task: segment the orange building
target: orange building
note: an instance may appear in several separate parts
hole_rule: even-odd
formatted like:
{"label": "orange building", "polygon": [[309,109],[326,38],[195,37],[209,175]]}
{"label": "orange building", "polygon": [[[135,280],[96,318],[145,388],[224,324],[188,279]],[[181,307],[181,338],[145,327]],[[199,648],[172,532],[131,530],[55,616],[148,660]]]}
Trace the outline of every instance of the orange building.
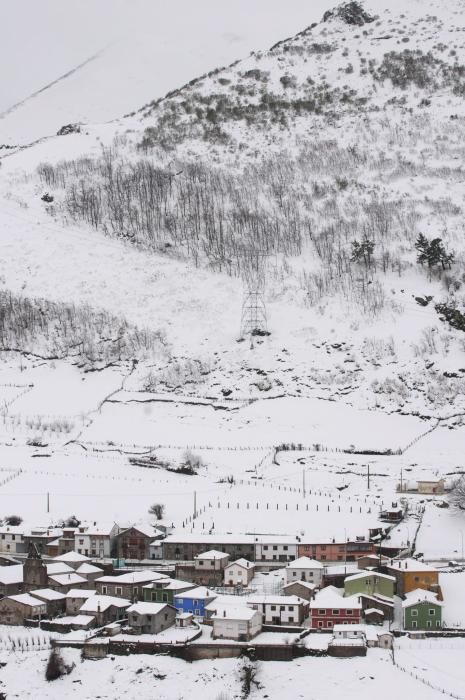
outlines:
{"label": "orange building", "polygon": [[298,557],[306,557],[324,562],[331,562],[356,561],[359,557],[376,553],[375,544],[367,540],[359,541],[320,543],[310,544],[300,543],[298,546]]}
{"label": "orange building", "polygon": [[382,564],[388,574],[396,577],[396,589],[397,595],[402,596],[419,588],[437,593],[440,600],[442,599],[440,592],[438,576],[438,571],[430,565],[412,558],[398,560],[392,560],[388,563]]}

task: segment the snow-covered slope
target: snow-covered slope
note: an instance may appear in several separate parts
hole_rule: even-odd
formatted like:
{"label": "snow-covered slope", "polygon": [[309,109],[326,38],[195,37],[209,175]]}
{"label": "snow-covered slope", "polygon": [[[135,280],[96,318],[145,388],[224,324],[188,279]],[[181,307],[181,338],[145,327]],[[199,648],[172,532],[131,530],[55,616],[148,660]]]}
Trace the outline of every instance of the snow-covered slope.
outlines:
{"label": "snow-covered slope", "polygon": [[2,27],[21,27],[21,41],[16,31],[3,31],[0,47],[0,65],[10,68],[2,73],[2,88],[0,96],[0,144],[27,143],[42,136],[55,133],[64,123],[104,121],[118,117],[207,71],[246,56],[251,50],[264,49],[280,39],[317,20],[330,4],[330,0],[292,0],[284,4],[279,0],[237,0],[233,3],[204,0],[195,4],[187,0],[98,0],[72,0],[64,5],[60,0],[7,2],[2,9]]}
{"label": "snow-covered slope", "polygon": [[[463,311],[462,266],[465,255],[462,231],[464,200],[461,160],[465,131],[463,92],[465,55],[462,4],[457,0],[444,7],[434,0],[417,1],[380,10],[377,1],[351,23],[334,14],[267,51],[260,51],[226,70],[216,71],[127,117],[105,125],[85,125],[79,134],[51,138],[4,157],[1,177],[3,254],[0,271],[4,287],[17,294],[101,307],[139,327],[162,332],[172,357],[149,368],[144,362],[132,377],[132,388],[234,398],[274,396],[284,393],[343,401],[364,407],[446,416],[464,411],[464,332],[449,325],[436,307],[441,302]],[[269,337],[239,344],[243,276],[254,274],[255,256],[263,254]],[[415,241],[420,233],[440,237],[456,258],[451,270],[428,270],[416,263]],[[352,242],[367,237],[375,246],[369,261],[352,261]],[[56,198],[50,206],[39,199],[46,189]],[[30,175],[42,163],[39,176]]]}

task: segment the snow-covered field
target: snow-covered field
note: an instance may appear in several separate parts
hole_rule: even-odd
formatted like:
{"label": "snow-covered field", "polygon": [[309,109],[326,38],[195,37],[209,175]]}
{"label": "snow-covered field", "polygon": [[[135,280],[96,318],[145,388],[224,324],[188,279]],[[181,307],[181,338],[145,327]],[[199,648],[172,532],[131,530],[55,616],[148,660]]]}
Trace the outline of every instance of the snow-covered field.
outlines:
{"label": "snow-covered field", "polygon": [[[78,652],[65,650],[64,655],[67,662],[77,664],[70,675],[50,683],[45,682],[44,674],[48,653],[10,655],[6,660],[7,664],[2,670],[2,688],[12,697],[60,700],[65,696],[88,700],[96,697],[112,699],[119,697],[143,700],[152,700],[155,696],[161,700],[184,700],[188,698],[211,700],[223,700],[241,697],[240,661],[235,659],[201,661],[189,664],[169,657],[146,656],[110,657],[101,661],[81,661]],[[417,697],[421,695],[424,700],[438,700],[443,694],[422,685],[412,677],[393,666],[389,653],[373,649],[362,659],[305,658],[290,663],[276,662],[258,663],[257,681],[261,685],[252,688],[251,698],[267,697],[275,699],[292,694],[293,698],[317,698],[330,694],[336,697],[344,696],[350,700],[370,700],[375,696],[381,700],[389,700],[393,695]]]}

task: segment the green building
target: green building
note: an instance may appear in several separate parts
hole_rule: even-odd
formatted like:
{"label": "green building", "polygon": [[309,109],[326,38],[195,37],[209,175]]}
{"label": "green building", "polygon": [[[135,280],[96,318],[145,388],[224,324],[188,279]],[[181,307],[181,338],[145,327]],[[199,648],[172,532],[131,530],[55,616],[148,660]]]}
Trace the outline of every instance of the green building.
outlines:
{"label": "green building", "polygon": [[417,589],[414,591],[407,593],[402,603],[403,615],[403,626],[405,630],[425,630],[442,628],[442,604],[437,598],[435,593],[421,589]]}
{"label": "green building", "polygon": [[157,580],[142,587],[144,603],[145,602],[167,603],[174,606],[174,596],[192,589],[196,586],[189,582],[168,578],[162,578],[164,579]]}
{"label": "green building", "polygon": [[380,572],[362,571],[361,572],[347,577],[344,582],[344,586],[345,596],[358,595],[383,596],[389,598],[393,598],[395,590],[396,581],[395,577],[379,573]]}

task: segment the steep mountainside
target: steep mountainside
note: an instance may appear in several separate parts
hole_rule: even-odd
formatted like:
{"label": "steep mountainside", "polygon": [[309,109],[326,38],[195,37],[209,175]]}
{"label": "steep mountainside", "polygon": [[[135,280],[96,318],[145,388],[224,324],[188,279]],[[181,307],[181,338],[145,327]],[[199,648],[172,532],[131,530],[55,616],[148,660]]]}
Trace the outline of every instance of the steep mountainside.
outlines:
{"label": "steep mountainside", "polygon": [[[278,396],[284,393],[343,401],[357,406],[445,417],[465,412],[465,248],[463,235],[465,112],[465,3],[418,0],[399,10],[348,2],[326,13],[323,20],[271,48],[204,76],[120,120],[51,139],[5,157],[0,171],[4,254],[0,260],[1,287],[19,296],[100,307],[135,327],[156,333],[154,356],[147,359],[147,343],[136,343],[141,361],[131,377],[131,388],[233,398]],[[241,300],[245,289],[255,290],[266,307],[268,333],[251,339],[241,334]],[[6,346],[11,320],[6,317],[3,342]]]}

